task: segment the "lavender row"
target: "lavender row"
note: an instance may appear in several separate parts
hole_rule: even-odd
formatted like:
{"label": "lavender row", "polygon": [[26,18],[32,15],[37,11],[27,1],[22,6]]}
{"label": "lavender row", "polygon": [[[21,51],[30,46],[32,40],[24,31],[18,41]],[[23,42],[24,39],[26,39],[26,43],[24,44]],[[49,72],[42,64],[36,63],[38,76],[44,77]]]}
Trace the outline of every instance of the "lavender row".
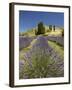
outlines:
{"label": "lavender row", "polygon": [[36,38],[35,36],[31,37],[25,36],[19,36],[19,49],[25,48],[31,44],[29,43],[33,42],[31,41]]}
{"label": "lavender row", "polygon": [[30,45],[30,44],[33,39],[29,37],[25,36],[24,38],[24,36],[20,36],[19,39],[19,49],[25,48]]}
{"label": "lavender row", "polygon": [[54,41],[59,44],[63,46],[64,46],[64,37],[58,36],[60,37],[56,36],[48,36],[47,39],[53,41]]}
{"label": "lavender row", "polygon": [[60,57],[53,49],[54,48],[51,48],[48,44],[48,43],[47,39],[43,36],[38,36],[36,39],[36,41],[33,45],[30,51],[29,51],[24,55],[25,61],[24,66],[22,71],[20,71],[20,74],[23,76],[20,78],[36,78],[51,77],[60,77],[61,75],[61,78],[64,74],[64,65],[63,58]]}

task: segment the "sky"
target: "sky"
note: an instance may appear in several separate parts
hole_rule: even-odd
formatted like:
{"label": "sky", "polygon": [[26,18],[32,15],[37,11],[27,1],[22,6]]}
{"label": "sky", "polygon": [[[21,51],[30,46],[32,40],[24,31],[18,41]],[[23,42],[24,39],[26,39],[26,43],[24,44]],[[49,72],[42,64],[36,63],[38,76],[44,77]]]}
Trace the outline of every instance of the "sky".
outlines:
{"label": "sky", "polygon": [[19,30],[20,32],[24,32],[28,30],[28,29],[35,28],[38,24],[39,22],[43,22],[44,25],[52,25],[59,26],[63,27],[64,25],[64,13],[59,12],[61,13],[57,12],[47,12],[33,11],[19,11]]}

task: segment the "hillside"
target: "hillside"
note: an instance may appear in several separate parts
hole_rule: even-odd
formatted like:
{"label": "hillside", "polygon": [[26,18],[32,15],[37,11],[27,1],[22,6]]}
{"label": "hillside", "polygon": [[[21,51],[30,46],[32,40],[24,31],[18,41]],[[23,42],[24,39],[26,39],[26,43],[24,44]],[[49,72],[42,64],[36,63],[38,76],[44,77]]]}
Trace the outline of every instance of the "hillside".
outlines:
{"label": "hillside", "polygon": [[57,77],[63,77],[64,75],[64,51],[63,47],[59,41],[60,40],[62,39],[63,42],[63,40],[62,37],[49,37],[51,36],[46,37],[41,35],[39,36],[38,36],[32,40],[30,41],[31,40],[27,37],[24,37],[29,39],[28,41],[26,38],[27,41],[24,40],[23,42],[25,42],[24,45],[27,45],[21,49],[19,55],[19,60],[20,58],[19,65],[19,78],[22,79],[38,78],[42,78]]}
{"label": "hillside", "polygon": [[42,78],[57,77],[63,77],[64,75],[64,29],[62,27],[58,27],[54,25],[52,26],[53,25],[46,26],[42,24],[44,23],[40,22],[38,25],[38,27],[30,29],[25,32],[20,32],[19,35],[20,35],[19,38],[19,78],[22,79],[38,78]]}
{"label": "hillside", "polygon": [[[64,27],[60,27],[56,26],[55,29],[55,31],[53,30],[50,31],[49,28],[50,27],[45,25],[44,28],[45,26],[45,34],[43,35],[50,36],[48,35],[52,36],[50,35],[55,36],[61,36],[63,28]],[[37,30],[37,26],[36,28],[33,28],[28,30],[24,32],[19,32],[19,35],[22,36],[29,36],[30,37],[35,36],[35,30]]]}

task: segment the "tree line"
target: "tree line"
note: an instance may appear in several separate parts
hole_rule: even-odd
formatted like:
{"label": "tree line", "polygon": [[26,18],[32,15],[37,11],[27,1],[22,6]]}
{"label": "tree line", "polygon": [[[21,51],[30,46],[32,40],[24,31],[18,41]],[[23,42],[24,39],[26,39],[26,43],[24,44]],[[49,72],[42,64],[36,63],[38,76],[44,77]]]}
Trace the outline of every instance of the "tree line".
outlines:
{"label": "tree line", "polygon": [[[43,23],[44,22],[39,22],[37,27],[39,28],[35,30],[35,35],[45,34],[45,27]],[[49,25],[48,33],[49,32],[53,30],[54,32],[56,28],[55,25],[51,26],[53,25]],[[64,36],[64,28],[62,31],[62,36]]]}

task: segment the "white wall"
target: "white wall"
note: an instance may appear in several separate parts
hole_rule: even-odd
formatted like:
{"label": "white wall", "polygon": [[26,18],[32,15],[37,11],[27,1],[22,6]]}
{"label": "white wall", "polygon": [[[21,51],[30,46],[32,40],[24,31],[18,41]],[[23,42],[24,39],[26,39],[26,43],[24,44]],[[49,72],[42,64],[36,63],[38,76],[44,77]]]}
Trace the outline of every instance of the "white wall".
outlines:
{"label": "white wall", "polygon": [[[20,2],[33,3],[48,4],[55,4],[60,5],[58,4],[65,5],[71,5],[71,10],[72,8],[72,0],[0,0],[0,90],[5,89],[3,90],[8,90],[12,89],[8,86],[9,74],[9,2]],[[29,87],[17,88],[13,88],[15,89],[24,90],[22,89],[29,90],[34,90],[35,89],[36,90],[38,89],[41,90],[39,89],[44,90],[49,90],[47,89],[52,90],[59,90],[57,89],[61,90],[61,89],[65,90],[63,89],[67,90],[71,90],[72,88],[72,83],[69,85],[63,85],[49,86],[44,86],[40,87],[42,86],[34,87]],[[71,14],[72,16],[72,11]],[[72,18],[71,21],[72,23]],[[71,64],[72,65],[72,61]],[[72,66],[70,67],[72,68]],[[72,32],[71,33],[72,35]],[[72,39],[72,36],[71,37]],[[71,74],[72,76],[72,73]]]}

